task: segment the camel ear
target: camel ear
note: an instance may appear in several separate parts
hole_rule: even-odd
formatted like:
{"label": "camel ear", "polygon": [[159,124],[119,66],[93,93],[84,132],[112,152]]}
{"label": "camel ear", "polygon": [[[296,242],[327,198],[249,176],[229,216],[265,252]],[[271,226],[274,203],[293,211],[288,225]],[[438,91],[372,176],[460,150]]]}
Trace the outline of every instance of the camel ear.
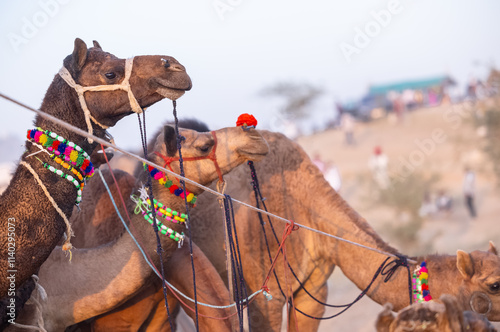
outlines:
{"label": "camel ear", "polygon": [[443,294],[439,299],[444,303],[446,310],[447,321],[449,325],[448,327],[450,331],[461,331],[460,323],[463,322],[463,312],[460,308],[455,297],[449,294]]}
{"label": "camel ear", "polygon": [[75,40],[73,54],[72,53],[73,64],[73,68],[78,74],[83,67],[86,61],[87,57],[87,46],[84,41],[79,38],[76,38]]}
{"label": "camel ear", "polygon": [[165,126],[164,127],[164,141],[166,148],[167,155],[171,157],[175,156],[177,152],[177,136],[175,130],[172,126],[167,125]]}
{"label": "camel ear", "polygon": [[461,250],[457,250],[457,267],[462,276],[464,280],[470,280],[472,277],[474,273],[474,268],[471,256],[466,252]]}
{"label": "camel ear", "polygon": [[488,251],[498,256],[498,253],[496,248],[493,242],[491,241],[489,241],[489,247]]}
{"label": "camel ear", "polygon": [[93,40],[93,44],[94,48],[96,48],[100,50],[102,50],[102,48],[98,42],[99,41]]}
{"label": "camel ear", "polygon": [[376,331],[379,332],[390,332],[390,327],[393,322],[395,318],[394,314],[392,313],[393,307],[391,303],[387,303],[384,305],[384,309],[378,316],[376,322]]}

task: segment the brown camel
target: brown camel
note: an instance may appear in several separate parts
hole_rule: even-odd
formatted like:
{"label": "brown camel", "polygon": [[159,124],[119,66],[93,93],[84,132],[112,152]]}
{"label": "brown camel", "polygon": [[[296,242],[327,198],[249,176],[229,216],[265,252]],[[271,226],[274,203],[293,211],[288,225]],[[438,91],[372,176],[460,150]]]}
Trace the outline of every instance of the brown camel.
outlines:
{"label": "brown camel", "polygon": [[[164,56],[139,56],[131,60],[120,59],[109,53],[103,51],[98,43],[94,41],[94,47],[89,49],[82,40],[76,38],[73,53],[64,59],[62,73],[56,76],[48,89],[40,109],[79,128],[86,129],[101,138],[105,138],[105,128],[113,125],[123,117],[157,102],[165,97],[176,99],[191,88],[191,81],[183,66],[172,57]],[[6,321],[7,305],[14,301],[17,309],[21,308],[25,301],[29,297],[33,284],[30,278],[38,269],[61,239],[66,228],[61,213],[70,217],[77,194],[74,184],[63,179],[58,182],[58,177],[46,169],[34,156],[28,157],[39,149],[31,143],[26,143],[26,149],[9,185],[0,198],[0,221],[1,225],[0,254],[0,289],[2,322]],[[90,155],[97,144],[37,115],[33,125],[55,133],[79,146]],[[125,81],[124,74],[129,76],[128,92],[119,90],[89,91],[78,95],[77,89],[97,86],[106,87]],[[33,172],[37,174],[56,204],[61,209],[59,214],[33,176]],[[36,157],[42,161],[58,167],[45,153],[39,153]],[[13,319],[16,310],[9,309],[9,319]]]}
{"label": "brown camel", "polygon": [[495,332],[497,331],[487,319],[482,315],[475,312],[461,310],[456,298],[447,294],[443,294],[440,298],[441,303],[433,301],[417,303],[407,307],[398,312],[396,316],[392,313],[392,305],[386,304],[383,312],[379,314],[376,323],[377,332],[402,332],[406,331],[425,332],[464,332],[468,331],[473,332]]}
{"label": "brown camel", "polygon": [[[265,201],[270,212],[337,236],[394,254],[399,253],[383,241],[365,220],[361,217],[328,185],[322,174],[298,145],[280,134],[261,131],[271,147],[270,153],[261,161],[255,164]],[[365,288],[386,256],[305,230],[298,230],[288,237],[287,244],[288,257],[290,264],[308,291],[321,301],[325,301],[327,297],[327,281],[337,264],[345,275],[361,289]],[[469,254],[462,251],[457,251],[457,256],[435,255],[425,257],[430,273],[429,286],[432,296],[437,298],[445,292],[457,296],[462,309],[486,312],[490,300],[493,309],[486,316],[491,320],[500,320],[500,300],[498,296],[500,277],[500,259],[491,243],[489,252],[475,251]],[[250,293],[260,289],[270,266],[270,262],[259,220],[255,212],[235,205],[236,220],[245,277]],[[193,239],[208,257],[222,276],[227,274],[224,248],[224,235],[219,226],[222,217],[217,200],[206,194],[199,197],[197,210],[192,213]],[[269,286],[274,299],[268,301],[261,295],[257,296],[250,309],[251,327],[259,331],[280,331],[284,300],[275,281],[272,277]],[[401,267],[387,284],[379,278],[373,285],[367,295],[380,304],[391,302],[398,311],[409,304],[407,272]],[[226,176],[227,186],[226,193],[239,200],[255,204],[248,166],[241,165]],[[295,306],[303,312],[321,318],[325,310],[323,305],[310,298],[289,273],[288,280],[292,279],[292,289]],[[298,326],[301,331],[316,331],[320,322],[297,313]],[[278,246],[272,234],[270,223],[266,221],[265,228],[272,255],[276,254]],[[487,294],[488,301],[482,301],[479,296],[471,309],[471,296],[476,292]],[[279,238],[285,227],[280,221],[272,220]],[[282,286],[284,282],[282,261],[277,263],[277,272]],[[413,258],[420,263],[424,258]],[[114,318],[120,317],[119,313],[115,313]],[[294,322],[289,324],[294,330]]]}
{"label": "brown camel", "polygon": [[[321,173],[300,146],[282,135],[263,131],[263,135],[270,145],[270,153],[260,163],[254,163],[266,205],[272,213],[333,235],[393,254],[398,254],[397,250],[385,243],[365,220],[352,209],[328,184]],[[327,281],[335,266],[339,266],[344,274],[361,289],[366,288],[378,268],[387,256],[306,230],[297,230],[287,238],[287,255],[290,264],[306,289],[322,302],[327,300]],[[492,310],[486,315],[489,320],[500,321],[500,260],[492,244],[489,252],[475,251],[469,254],[459,250],[457,256],[435,255],[425,257],[430,275],[429,284],[431,294],[435,299],[445,292],[456,296],[462,309],[483,312],[488,301],[492,302]],[[260,289],[270,267],[270,261],[260,223],[256,212],[236,205],[237,230],[240,235],[240,248],[242,252],[244,273],[250,293]],[[223,235],[215,226],[221,217],[217,201],[209,195],[202,195],[198,201],[198,210],[193,212],[193,239],[223,276],[227,272],[223,247]],[[280,331],[284,300],[273,277],[268,285],[274,298],[268,302],[264,296],[258,296],[250,307],[251,326],[258,331]],[[409,305],[407,270],[400,267],[389,282],[384,283],[380,277],[375,281],[367,295],[380,304],[391,302],[397,311]],[[242,165],[226,176],[228,184],[226,192],[239,200],[256,204],[248,166]],[[325,310],[323,305],[310,298],[289,272],[295,307],[307,314],[321,318]],[[300,331],[316,331],[320,322],[296,313]],[[270,223],[266,220],[265,228],[272,255],[277,252],[278,245],[272,234]],[[470,299],[473,292],[482,292],[489,300],[483,303],[479,300],[472,309]],[[271,220],[280,240],[285,226],[281,221]],[[277,272],[280,282],[284,285],[283,263],[277,262]],[[420,263],[424,257],[413,258]],[[293,331],[295,323],[290,321],[290,326]],[[412,271],[416,266],[410,265]]]}
{"label": "brown camel", "polygon": [[[61,250],[54,250],[49,258],[42,266],[39,273],[40,283],[47,291],[48,297],[43,307],[43,316],[47,329],[51,331],[59,331],[68,326],[109,311],[134,296],[155,277],[154,273],[144,260],[129,234],[124,232],[117,240],[109,244],[92,249],[74,249],[71,265]],[[255,129],[245,131],[238,127],[222,129],[212,133],[199,133],[189,130],[182,130],[181,134],[185,139],[182,144],[183,158],[215,156],[222,175],[247,160],[260,160],[268,151],[267,143]],[[227,289],[224,294],[213,291],[226,288],[217,273],[203,255],[198,255],[196,264],[202,268],[202,281],[198,280],[202,300],[212,303],[220,303],[228,299]],[[134,214],[136,204],[129,200],[128,210],[132,217],[132,229],[155,265],[159,267],[159,258],[155,251],[157,244],[151,227],[140,213]],[[185,162],[184,170],[187,177],[202,184],[208,184],[218,177],[215,164],[211,159],[204,158],[196,161]],[[161,164],[163,160],[158,154],[174,157],[179,154],[176,148],[176,137],[172,135],[173,127],[166,126],[163,133],[158,137],[154,150],[148,157],[154,162]],[[155,180],[153,184],[153,191],[157,200],[181,215],[185,210],[184,199],[176,196]],[[171,269],[185,274],[180,275],[177,284],[184,291],[189,288],[189,253],[183,249]],[[164,261],[168,261],[177,248],[178,243],[161,234]],[[228,321],[209,321],[220,330],[229,330],[230,326]],[[184,225],[180,223],[172,223],[161,220],[178,233],[184,230]],[[203,192],[200,188],[187,183],[186,190],[195,194]],[[103,183],[94,181],[92,191],[100,192],[104,190]],[[179,172],[178,161],[170,165],[175,172]],[[137,183],[144,183],[147,178],[146,171]],[[133,191],[136,196],[139,186]],[[216,311],[206,310],[209,314]]]}

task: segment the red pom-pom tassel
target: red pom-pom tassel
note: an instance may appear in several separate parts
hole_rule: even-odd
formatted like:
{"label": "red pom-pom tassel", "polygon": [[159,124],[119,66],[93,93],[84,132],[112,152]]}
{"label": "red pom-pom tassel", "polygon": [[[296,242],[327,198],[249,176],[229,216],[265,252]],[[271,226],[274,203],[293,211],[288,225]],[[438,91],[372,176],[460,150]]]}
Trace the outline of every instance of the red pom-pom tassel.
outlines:
{"label": "red pom-pom tassel", "polygon": [[244,126],[242,125],[251,126],[256,126],[258,122],[257,121],[253,115],[246,113],[244,113],[239,116],[236,123],[236,126]]}

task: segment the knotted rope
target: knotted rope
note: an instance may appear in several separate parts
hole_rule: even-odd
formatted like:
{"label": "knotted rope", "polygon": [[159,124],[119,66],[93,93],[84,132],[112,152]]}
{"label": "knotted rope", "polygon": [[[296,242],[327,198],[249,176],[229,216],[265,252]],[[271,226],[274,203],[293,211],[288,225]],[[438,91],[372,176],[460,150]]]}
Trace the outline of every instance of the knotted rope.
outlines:
{"label": "knotted rope", "polygon": [[[126,59],[125,64],[125,76],[121,83],[109,85],[87,86],[83,86],[75,82],[69,71],[63,66],[58,73],[65,82],[76,91],[79,99],[82,110],[83,110],[89,134],[93,135],[93,128],[90,119],[104,129],[109,128],[97,121],[92,115],[87,105],[84,94],[87,91],[106,91],[123,90],[127,92],[132,111],[138,114],[142,113],[143,111],[133,93],[129,82],[132,71],[134,57]],[[89,143],[93,143],[93,139],[89,137],[87,138]]]}
{"label": "knotted rope", "polygon": [[69,220],[52,197],[36,172],[29,164],[24,161],[21,161],[20,164],[26,167],[34,177],[38,184],[41,188],[52,205],[65,222],[66,226],[66,238],[62,247],[63,250],[69,252],[70,256],[70,262],[72,257],[71,249],[73,248],[71,242],[71,237],[73,236],[73,232]]}

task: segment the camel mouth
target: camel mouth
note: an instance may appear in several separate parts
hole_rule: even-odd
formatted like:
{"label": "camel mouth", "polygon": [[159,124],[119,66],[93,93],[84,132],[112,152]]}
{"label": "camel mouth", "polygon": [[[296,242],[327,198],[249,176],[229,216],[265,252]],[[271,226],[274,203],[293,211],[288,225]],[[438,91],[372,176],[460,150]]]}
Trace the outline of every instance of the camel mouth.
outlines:
{"label": "camel mouth", "polygon": [[238,153],[246,159],[248,160],[255,161],[259,161],[265,158],[267,155],[269,151],[269,150],[266,146],[266,149],[262,149],[262,151],[249,151],[239,150]]}
{"label": "camel mouth", "polygon": [[172,82],[168,80],[160,78],[154,78],[154,82],[156,86],[156,92],[166,98],[173,100],[175,100],[183,95],[185,91],[189,91],[192,87],[192,82],[187,74],[185,78],[181,83],[176,82]]}
{"label": "camel mouth", "polygon": [[176,100],[182,96],[184,94],[186,90],[175,89],[162,87],[157,87],[156,90],[157,93],[163,97],[172,100]]}

